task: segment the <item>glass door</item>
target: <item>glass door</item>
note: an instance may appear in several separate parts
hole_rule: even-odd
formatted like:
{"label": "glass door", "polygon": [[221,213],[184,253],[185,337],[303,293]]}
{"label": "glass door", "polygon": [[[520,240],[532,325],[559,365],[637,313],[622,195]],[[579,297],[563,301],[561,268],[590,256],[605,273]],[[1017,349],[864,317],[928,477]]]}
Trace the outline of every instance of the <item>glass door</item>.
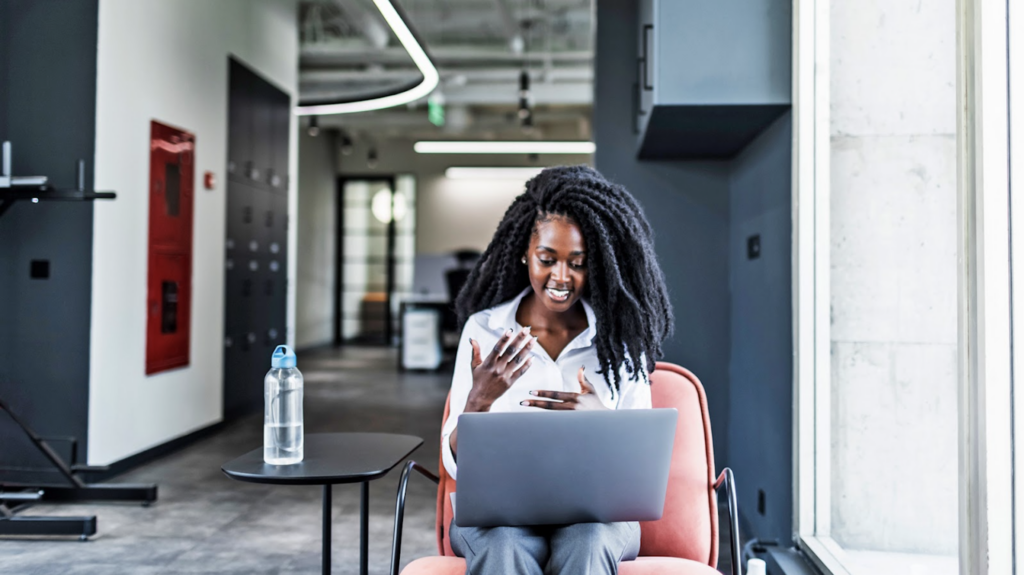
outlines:
{"label": "glass door", "polygon": [[398,307],[402,297],[411,289],[412,269],[415,244],[415,180],[410,174],[369,179],[344,179],[340,188],[339,209],[339,247],[336,343],[393,344],[397,333]]}

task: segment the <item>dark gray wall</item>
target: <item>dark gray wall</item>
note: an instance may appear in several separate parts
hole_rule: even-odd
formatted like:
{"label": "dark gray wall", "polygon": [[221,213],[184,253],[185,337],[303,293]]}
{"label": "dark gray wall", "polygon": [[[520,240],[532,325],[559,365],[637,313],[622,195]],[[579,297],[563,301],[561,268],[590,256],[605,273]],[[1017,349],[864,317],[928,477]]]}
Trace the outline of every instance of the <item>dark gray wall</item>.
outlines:
{"label": "dark gray wall", "polygon": [[[84,202],[19,202],[0,219],[0,343],[0,396],[40,434],[76,436],[84,460],[88,410],[93,206]],[[76,160],[86,159],[86,187],[92,188],[95,132],[98,0],[0,0],[0,19],[3,23],[0,81],[4,94],[0,96],[0,140],[11,140],[14,148],[13,170],[16,175],[47,175],[55,187],[74,187]],[[0,414],[0,467],[33,467],[44,464],[5,415]],[[50,280],[35,280],[29,278],[30,260],[50,260]],[[0,471],[0,479],[27,479],[31,473]],[[54,446],[63,451],[67,444],[57,442]]]}
{"label": "dark gray wall", "polygon": [[[729,411],[729,462],[737,479],[739,503],[747,528],[752,536],[788,542],[791,536],[792,496],[792,351],[791,270],[791,115],[787,112],[752,143],[734,160],[730,182],[730,217],[731,345]],[[760,235],[760,257],[750,260],[747,255],[747,240],[754,235]],[[758,489],[765,493],[765,514],[758,513]]]}
{"label": "dark gray wall", "polygon": [[7,95],[9,83],[9,68],[8,53],[10,8],[8,0],[0,0],[0,142],[2,142],[7,131]]}
{"label": "dark gray wall", "polygon": [[657,3],[654,26],[657,38],[655,100],[660,103],[709,104],[790,104],[791,69],[791,0],[705,0],[684,2],[664,0]]}
{"label": "dark gray wall", "polygon": [[597,36],[595,62],[595,96],[593,116],[596,168],[610,179],[625,186],[641,203],[655,230],[657,251],[669,285],[676,318],[675,335],[665,346],[666,360],[688,367],[700,378],[707,392],[718,467],[726,462],[729,390],[728,385],[729,330],[728,255],[728,162],[637,161],[632,119],[632,80],[635,76],[638,32],[637,7],[633,0],[600,0],[597,6]]}

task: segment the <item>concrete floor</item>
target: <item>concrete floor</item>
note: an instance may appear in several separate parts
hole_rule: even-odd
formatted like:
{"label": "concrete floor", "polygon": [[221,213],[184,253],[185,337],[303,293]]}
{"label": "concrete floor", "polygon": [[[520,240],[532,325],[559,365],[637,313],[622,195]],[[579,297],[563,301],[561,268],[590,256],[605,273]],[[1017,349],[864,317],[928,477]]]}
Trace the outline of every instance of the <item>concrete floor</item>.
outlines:
{"label": "concrete floor", "polygon": [[[117,478],[114,482],[158,482],[160,499],[150,508],[124,504],[39,506],[26,510],[25,515],[97,515],[98,533],[88,542],[46,539],[0,539],[0,574],[34,575],[53,574],[280,574],[319,573],[321,557],[321,487],[275,486],[236,482],[225,477],[219,469],[223,463],[262,444],[262,412],[235,423],[208,438]],[[376,348],[349,348],[342,351],[326,350],[300,354],[299,365],[305,376],[305,432],[378,431],[416,435],[426,441],[411,457],[431,469],[437,469],[441,413],[450,382],[450,374],[397,373],[395,351]],[[436,486],[417,474],[409,483],[404,527],[402,563],[436,553],[435,525]],[[334,487],[332,552],[333,574],[358,573],[359,485],[341,485]],[[384,574],[389,568],[395,496],[401,470],[396,469],[370,486],[369,573]],[[728,550],[723,536],[721,571],[726,571]]]}

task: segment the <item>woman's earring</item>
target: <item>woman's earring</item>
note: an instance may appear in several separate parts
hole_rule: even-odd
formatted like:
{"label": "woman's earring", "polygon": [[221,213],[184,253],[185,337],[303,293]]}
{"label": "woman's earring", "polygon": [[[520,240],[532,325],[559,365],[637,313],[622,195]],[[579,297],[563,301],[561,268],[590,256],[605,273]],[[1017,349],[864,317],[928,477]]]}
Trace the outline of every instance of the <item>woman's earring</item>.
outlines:
{"label": "woman's earring", "polygon": [[525,255],[521,260],[522,264],[526,265],[524,264],[528,263],[526,261]]}

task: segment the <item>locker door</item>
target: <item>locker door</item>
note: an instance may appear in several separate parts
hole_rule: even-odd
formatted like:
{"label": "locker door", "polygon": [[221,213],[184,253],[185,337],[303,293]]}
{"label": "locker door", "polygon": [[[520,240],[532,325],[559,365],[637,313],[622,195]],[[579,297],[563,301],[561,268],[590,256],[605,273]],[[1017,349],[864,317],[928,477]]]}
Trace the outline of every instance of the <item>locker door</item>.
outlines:
{"label": "locker door", "polygon": [[271,208],[270,192],[264,189],[254,187],[251,194],[252,210],[252,219],[250,227],[252,235],[245,248],[247,255],[255,257],[263,257],[267,251],[270,242],[271,226],[274,221],[273,214],[269,213]]}
{"label": "locker door", "polygon": [[284,342],[286,331],[287,271],[286,261],[282,253],[269,257],[264,287],[265,305],[268,311],[267,317],[270,341],[275,341],[279,344]]}
{"label": "locker door", "polygon": [[271,143],[273,162],[274,176],[271,180],[271,186],[276,190],[286,191],[288,187],[289,171],[288,157],[290,124],[292,115],[290,95],[275,89],[273,94],[271,114],[272,120],[272,138]]}
{"label": "locker door", "polygon": [[247,371],[248,367],[247,359],[249,354],[243,351],[249,326],[242,324],[227,328],[224,340],[224,389],[225,403],[224,410],[226,415],[240,414],[244,411],[238,408],[237,398],[243,394],[247,385],[251,384],[250,377]]}
{"label": "locker door", "polygon": [[251,90],[251,81],[252,73],[241,64],[233,59],[229,59],[228,144],[228,163],[227,170],[229,178],[246,179],[247,162],[252,158],[252,124],[253,120],[249,94]]}
{"label": "locker door", "polygon": [[282,335],[286,330],[287,296],[288,289],[287,280],[288,256],[288,229],[288,213],[287,208],[288,202],[287,195],[280,193],[275,193],[271,198],[273,212],[277,220],[271,234],[270,241],[270,253],[271,261],[268,267],[275,277],[275,284],[278,288],[270,305],[271,311],[270,322]]}
{"label": "locker door", "polygon": [[259,173],[252,178],[260,183],[262,187],[268,187],[274,168],[272,151],[273,129],[272,101],[274,88],[263,79],[253,76],[254,86],[250,95],[253,108],[253,117],[252,160]]}
{"label": "locker door", "polygon": [[280,193],[275,193],[270,198],[271,204],[270,208],[274,215],[273,225],[270,229],[268,240],[271,244],[270,246],[272,250],[275,243],[279,251],[276,255],[284,259],[287,253],[288,227],[288,199],[286,194]]}
{"label": "locker door", "polygon": [[253,203],[253,191],[251,187],[238,181],[229,181],[227,199],[227,234],[225,240],[225,248],[228,253],[243,253],[254,235],[254,223],[255,215]]}

